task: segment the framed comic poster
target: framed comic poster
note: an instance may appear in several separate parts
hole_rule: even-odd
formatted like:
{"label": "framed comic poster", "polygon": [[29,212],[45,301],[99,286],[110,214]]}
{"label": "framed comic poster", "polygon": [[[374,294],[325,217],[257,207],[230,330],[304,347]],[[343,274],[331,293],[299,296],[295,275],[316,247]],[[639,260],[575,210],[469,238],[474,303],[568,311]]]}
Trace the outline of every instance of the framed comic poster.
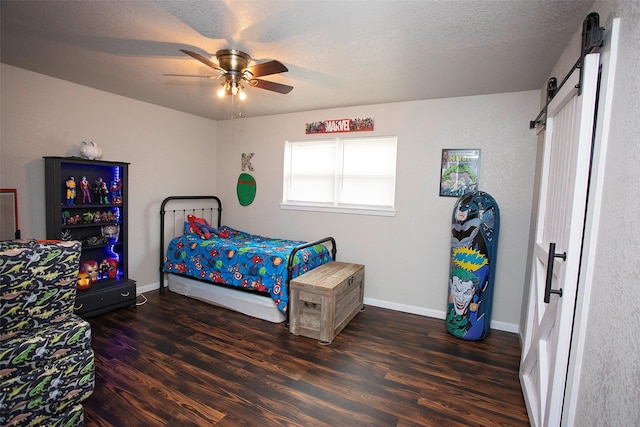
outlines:
{"label": "framed comic poster", "polygon": [[441,161],[440,196],[458,197],[469,191],[474,191],[478,190],[478,182],[480,155],[480,149],[443,149]]}

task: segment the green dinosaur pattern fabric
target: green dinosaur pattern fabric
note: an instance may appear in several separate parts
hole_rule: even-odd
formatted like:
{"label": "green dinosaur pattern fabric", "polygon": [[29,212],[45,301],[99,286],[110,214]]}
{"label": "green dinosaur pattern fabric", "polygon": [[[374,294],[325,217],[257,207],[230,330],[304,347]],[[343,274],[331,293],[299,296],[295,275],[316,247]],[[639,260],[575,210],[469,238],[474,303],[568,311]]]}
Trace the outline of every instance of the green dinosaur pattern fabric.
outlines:
{"label": "green dinosaur pattern fabric", "polygon": [[71,354],[28,371],[23,371],[19,374],[2,381],[2,388],[6,391],[6,401],[2,405],[3,409],[0,418],[0,425],[12,425],[16,419],[21,419],[20,425],[49,425],[48,419],[50,414],[62,414],[82,400],[86,399],[93,391],[95,379],[94,374],[94,357],[92,349],[81,352]]}
{"label": "green dinosaur pattern fabric", "polygon": [[79,242],[38,242],[31,240],[18,241],[0,242],[0,296],[2,303],[0,310],[0,388],[2,395],[0,402],[0,425],[48,426],[81,425],[83,421],[83,410],[80,402],[88,397],[93,391],[95,383],[94,354],[91,348],[91,331],[90,324],[73,313],[81,246]]}
{"label": "green dinosaur pattern fabric", "polygon": [[2,347],[0,351],[0,372],[4,374],[11,374],[19,370],[28,371],[52,359],[56,359],[68,353],[84,351],[91,340],[91,330],[88,322],[78,320],[77,316],[69,316],[65,322],[43,328],[35,335],[29,330],[2,341]]}
{"label": "green dinosaur pattern fabric", "polygon": [[0,310],[0,338],[4,338],[15,331],[34,328],[42,325],[64,321],[73,312],[80,255],[80,242],[39,243],[32,241],[0,242],[0,293],[2,297],[2,306]]}

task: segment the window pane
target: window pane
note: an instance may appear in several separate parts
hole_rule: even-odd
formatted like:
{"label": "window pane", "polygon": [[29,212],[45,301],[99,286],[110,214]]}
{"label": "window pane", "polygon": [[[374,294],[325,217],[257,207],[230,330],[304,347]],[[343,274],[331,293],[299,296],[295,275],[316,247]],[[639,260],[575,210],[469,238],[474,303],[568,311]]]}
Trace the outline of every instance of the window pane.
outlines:
{"label": "window pane", "polygon": [[345,140],[343,150],[343,164],[342,187],[339,194],[339,203],[392,207],[394,205],[396,142],[395,138],[369,138]]}
{"label": "window pane", "polygon": [[285,199],[289,201],[324,203],[333,203],[334,198],[335,164],[335,141],[315,141],[313,142],[298,142],[289,144],[290,154],[289,174],[285,176],[285,184],[288,183],[288,188],[286,188]]}
{"label": "window pane", "polygon": [[346,204],[351,204],[369,206],[393,207],[394,186],[392,179],[376,178],[371,177],[366,179],[346,178],[342,190],[341,188],[339,203]]}

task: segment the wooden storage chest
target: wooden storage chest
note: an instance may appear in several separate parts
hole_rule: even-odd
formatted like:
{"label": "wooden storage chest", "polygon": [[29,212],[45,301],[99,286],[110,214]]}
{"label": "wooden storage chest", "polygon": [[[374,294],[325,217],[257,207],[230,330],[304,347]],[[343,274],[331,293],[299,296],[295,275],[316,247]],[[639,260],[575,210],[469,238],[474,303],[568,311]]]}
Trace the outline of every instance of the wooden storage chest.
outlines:
{"label": "wooden storage chest", "polygon": [[293,279],[290,284],[290,333],[317,339],[323,343],[331,343],[337,335],[355,316],[363,307],[364,281],[364,265],[332,261]]}

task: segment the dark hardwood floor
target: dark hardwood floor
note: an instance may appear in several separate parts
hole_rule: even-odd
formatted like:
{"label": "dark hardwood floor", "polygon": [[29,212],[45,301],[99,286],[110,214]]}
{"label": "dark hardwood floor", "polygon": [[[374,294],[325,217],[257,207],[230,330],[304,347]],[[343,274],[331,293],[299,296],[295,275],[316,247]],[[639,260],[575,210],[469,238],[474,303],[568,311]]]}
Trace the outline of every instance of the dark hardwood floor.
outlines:
{"label": "dark hardwood floor", "polygon": [[315,340],[290,334],[283,324],[273,324],[168,292],[162,295],[155,291],[145,294],[149,302],[136,308],[125,308],[91,319],[93,337],[92,345],[96,355],[96,389],[85,405],[85,426],[432,426],[506,426],[529,425],[518,378],[520,347],[516,334],[494,331],[484,341],[468,342],[457,339],[446,332],[444,321],[368,306],[326,347]]}

